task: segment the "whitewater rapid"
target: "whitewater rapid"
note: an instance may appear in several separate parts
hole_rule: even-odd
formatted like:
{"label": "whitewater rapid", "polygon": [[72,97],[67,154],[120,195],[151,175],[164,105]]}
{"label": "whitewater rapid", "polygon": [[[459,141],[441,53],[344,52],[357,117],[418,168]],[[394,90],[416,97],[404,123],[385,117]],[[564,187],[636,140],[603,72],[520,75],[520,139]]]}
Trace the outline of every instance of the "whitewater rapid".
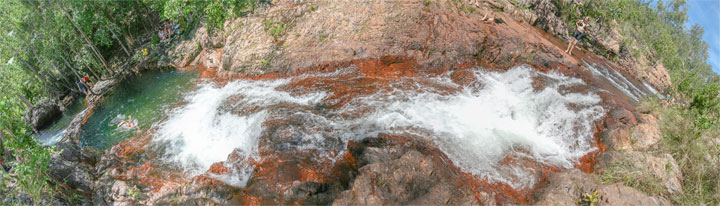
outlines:
{"label": "whitewater rapid", "polygon": [[[263,126],[266,121],[291,118],[301,120],[300,124],[292,125],[294,141],[282,142],[286,150],[310,150],[331,158],[337,158],[350,140],[359,140],[384,134],[411,135],[431,140],[462,170],[492,181],[502,182],[517,188],[532,186],[534,179],[524,177],[535,169],[503,164],[503,159],[509,155],[521,156],[549,166],[568,168],[573,166],[579,158],[596,149],[592,146],[593,124],[605,113],[598,104],[601,100],[597,94],[572,92],[570,88],[586,84],[582,81],[553,72],[540,73],[527,66],[519,66],[502,73],[473,70],[472,74],[476,80],[471,84],[456,85],[448,74],[435,77],[411,77],[403,78],[374,93],[355,97],[338,108],[328,109],[324,106],[334,103],[329,97],[333,93],[320,87],[304,92],[297,92],[284,88],[290,83],[314,76],[308,75],[272,80],[237,80],[221,87],[209,82],[201,84],[199,89],[186,97],[186,104],[172,111],[168,119],[160,124],[154,142],[165,145],[164,159],[180,165],[193,175],[202,174],[214,163],[227,160],[230,154],[238,155],[246,160],[258,160],[258,145],[267,129]],[[243,187],[252,175],[252,166],[235,161],[234,178],[223,177],[218,179]],[[333,73],[317,74],[332,77],[357,70],[351,67]],[[534,88],[533,83],[541,81],[544,88]],[[450,91],[442,88],[457,88]]]}

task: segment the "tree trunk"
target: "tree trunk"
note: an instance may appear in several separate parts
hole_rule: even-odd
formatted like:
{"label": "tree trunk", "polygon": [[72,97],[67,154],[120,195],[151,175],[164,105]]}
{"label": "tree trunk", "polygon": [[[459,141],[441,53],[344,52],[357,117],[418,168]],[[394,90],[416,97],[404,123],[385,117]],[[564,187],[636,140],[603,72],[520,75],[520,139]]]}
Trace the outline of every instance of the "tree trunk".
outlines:
{"label": "tree trunk", "polygon": [[[6,129],[7,132],[10,137],[15,137],[15,135],[13,134],[11,129],[6,127],[2,127],[4,128],[0,128],[0,139],[2,139],[4,143],[5,141],[6,143],[7,139],[3,133],[2,129]],[[3,163],[8,159],[13,157],[12,152],[13,151],[8,150],[3,148],[3,151],[4,155]],[[3,167],[2,169],[4,169]]]}
{"label": "tree trunk", "polygon": [[[80,77],[77,78],[81,78],[83,76],[74,68],[76,67],[72,67],[64,56],[60,55],[60,56],[63,60],[65,65],[70,68]],[[89,70],[94,77],[99,80],[101,78],[91,69],[89,69]]]}
{"label": "tree trunk", "polygon": [[27,69],[34,73],[37,79],[41,80],[46,87],[50,87],[50,86],[46,79],[31,65],[26,61],[20,57],[19,56],[16,50],[16,54],[15,57],[24,64]]}
{"label": "tree trunk", "polygon": [[108,28],[112,34],[112,35],[117,41],[125,52],[128,57],[131,57],[131,55],[126,47],[122,42],[121,40],[113,30],[113,29],[106,25],[106,28]]}
{"label": "tree trunk", "polygon": [[31,108],[33,107],[32,103],[20,93],[16,90],[11,87],[11,85],[6,82],[4,82],[6,87],[14,92],[19,99],[29,108]]}
{"label": "tree trunk", "polygon": [[3,169],[4,171],[4,167],[1,167],[5,164],[8,164],[6,163],[5,163],[5,159],[7,152],[5,149],[4,144],[5,141],[6,143],[6,139],[4,135],[2,130],[0,129],[0,165],[0,169]]}
{"label": "tree trunk", "polygon": [[93,43],[80,27],[75,24],[75,22],[73,22],[71,17],[69,13],[61,6],[61,9],[64,13],[67,19],[73,26],[76,30],[83,38],[86,42],[91,48],[96,56],[102,63],[110,75],[114,75],[114,73],[109,67],[103,56],[100,53]]}
{"label": "tree trunk", "polygon": [[[75,86],[74,82],[69,81],[65,76],[62,76],[62,72],[60,78],[56,78],[56,79],[61,80],[63,86],[64,86],[69,90],[73,92],[79,92],[75,89],[74,84]],[[54,68],[59,71],[59,68],[55,62],[51,62],[51,63]]]}

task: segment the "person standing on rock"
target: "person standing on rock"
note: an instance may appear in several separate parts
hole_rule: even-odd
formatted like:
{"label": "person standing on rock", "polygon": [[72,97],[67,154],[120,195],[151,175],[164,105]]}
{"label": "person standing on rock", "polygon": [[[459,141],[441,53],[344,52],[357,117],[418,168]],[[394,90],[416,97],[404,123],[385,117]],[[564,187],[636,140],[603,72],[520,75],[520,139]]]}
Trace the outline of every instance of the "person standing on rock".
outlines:
{"label": "person standing on rock", "polygon": [[571,55],[572,55],[572,51],[575,46],[585,35],[585,29],[588,25],[589,19],[588,15],[583,18],[585,19],[579,20],[575,23],[576,27],[572,35],[573,38],[571,38],[568,47],[565,51],[567,53]]}
{"label": "person standing on rock", "polygon": [[87,93],[85,86],[83,82],[83,79],[80,79],[80,80],[76,82],[76,84],[80,92],[81,91],[84,95],[88,95],[88,91]]}

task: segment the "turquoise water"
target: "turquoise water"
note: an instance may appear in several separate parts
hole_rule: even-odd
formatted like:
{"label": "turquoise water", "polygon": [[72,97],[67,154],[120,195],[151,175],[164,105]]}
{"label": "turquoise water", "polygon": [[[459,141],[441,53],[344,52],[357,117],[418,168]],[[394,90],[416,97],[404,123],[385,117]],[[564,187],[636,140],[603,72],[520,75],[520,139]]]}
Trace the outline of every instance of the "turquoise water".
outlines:
{"label": "turquoise water", "polygon": [[183,100],[183,95],[191,90],[197,77],[194,72],[183,72],[173,69],[167,71],[149,71],[120,83],[110,94],[106,95],[102,103],[96,108],[94,113],[82,128],[81,141],[84,146],[105,149],[138,133],[136,128],[118,128],[118,124],[132,116],[132,122],[138,125],[141,130],[147,129],[166,116],[166,112]]}
{"label": "turquoise water", "polygon": [[43,145],[53,145],[63,137],[65,133],[66,128],[68,127],[75,115],[82,111],[85,107],[85,98],[79,98],[74,101],[71,105],[66,108],[66,111],[63,112],[63,116],[56,122],[51,126],[47,128],[40,131],[39,130],[38,139]]}

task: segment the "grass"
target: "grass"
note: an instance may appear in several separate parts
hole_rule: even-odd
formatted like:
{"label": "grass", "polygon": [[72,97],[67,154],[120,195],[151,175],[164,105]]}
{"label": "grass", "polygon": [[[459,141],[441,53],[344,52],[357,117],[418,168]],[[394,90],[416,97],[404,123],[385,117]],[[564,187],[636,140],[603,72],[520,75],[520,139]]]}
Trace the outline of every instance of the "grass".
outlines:
{"label": "grass", "polygon": [[[612,166],[601,172],[600,179],[603,184],[622,182],[627,186],[637,189],[651,195],[661,195],[679,205],[720,205],[720,127],[717,123],[709,127],[703,127],[697,126],[697,120],[702,119],[709,115],[676,105],[670,106],[665,105],[658,101],[645,99],[637,107],[639,112],[652,114],[658,118],[658,122],[663,138],[659,144],[659,148],[653,152],[671,154],[677,162],[681,172],[682,194],[669,196],[663,192],[667,190],[659,178],[652,175],[635,166],[631,161],[626,159],[616,162],[612,162]],[[668,172],[672,166],[668,163],[664,167]]]}
{"label": "grass", "polygon": [[658,121],[663,138],[660,144],[659,151],[671,154],[677,162],[682,174],[682,180],[683,194],[671,197],[666,197],[681,205],[716,205],[720,204],[720,141],[720,126],[716,124],[706,128],[696,127],[696,120],[704,116],[709,115],[679,106],[664,106],[660,102],[652,100],[645,100],[638,106],[639,112],[650,113],[658,117]]}
{"label": "grass", "polygon": [[267,33],[277,40],[278,38],[282,36],[286,28],[286,24],[283,22],[275,22],[270,20],[266,20],[265,22],[264,29]]}
{"label": "grass", "polygon": [[630,161],[626,159],[612,162],[610,167],[601,172],[600,179],[602,184],[608,184],[620,182],[623,182],[625,186],[631,187],[648,194],[655,195],[661,194],[666,189],[659,178],[655,177],[642,169],[636,166]]}

